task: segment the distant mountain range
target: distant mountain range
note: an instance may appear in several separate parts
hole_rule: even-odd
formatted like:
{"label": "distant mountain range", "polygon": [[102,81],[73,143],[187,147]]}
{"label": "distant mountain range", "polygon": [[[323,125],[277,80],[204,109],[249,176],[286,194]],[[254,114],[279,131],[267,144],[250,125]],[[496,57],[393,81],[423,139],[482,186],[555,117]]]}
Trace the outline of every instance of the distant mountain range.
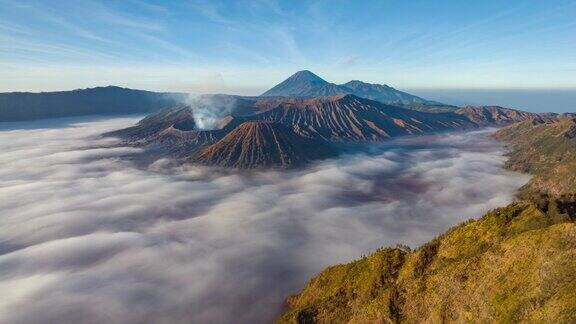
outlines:
{"label": "distant mountain range", "polygon": [[261,95],[254,97],[226,95],[203,95],[192,98],[183,93],[161,93],[113,87],[103,87],[71,91],[39,93],[0,93],[0,121],[11,121],[96,114],[105,115],[153,112],[134,126],[105,134],[123,138],[128,144],[154,147],[156,152],[190,162],[224,167],[245,168],[273,167],[286,168],[300,166],[310,161],[336,155],[336,145],[344,143],[369,143],[400,136],[470,129],[486,126],[497,126],[536,118],[540,115],[507,108],[488,106],[458,108],[431,101],[382,85],[354,80],[341,85],[330,83],[309,71],[299,71]]}
{"label": "distant mountain range", "polygon": [[27,92],[20,92],[0,93],[0,121],[21,121],[37,119],[92,115],[112,115],[142,113],[148,113],[164,108],[173,106],[182,101],[185,95],[180,93],[160,93],[109,86],[67,91],[31,93]]}
{"label": "distant mountain range", "polygon": [[386,85],[368,83],[356,80],[350,81],[344,84],[339,85],[328,82],[308,70],[304,70],[295,73],[287,79],[262,94],[261,96],[294,97],[301,97],[308,98],[312,97],[329,96],[352,94],[364,98],[378,101],[388,104],[420,104],[439,105],[439,102],[430,101],[395,89]]}
{"label": "distant mountain range", "polygon": [[[0,122],[11,121],[20,121],[49,118],[92,115],[116,115],[140,113],[149,113],[187,102],[188,94],[144,91],[111,86],[68,91],[46,92],[35,93],[27,92],[18,92],[0,93]],[[263,97],[278,97],[309,98],[350,94],[388,104],[393,104],[416,110],[441,112],[456,110],[456,107],[427,100],[395,89],[385,85],[365,83],[361,81],[351,81],[342,85],[337,85],[326,81],[309,71],[299,71],[278,85],[262,94]],[[242,98],[252,100],[258,97],[227,95],[204,95],[204,97],[223,98],[229,97],[240,102]]]}

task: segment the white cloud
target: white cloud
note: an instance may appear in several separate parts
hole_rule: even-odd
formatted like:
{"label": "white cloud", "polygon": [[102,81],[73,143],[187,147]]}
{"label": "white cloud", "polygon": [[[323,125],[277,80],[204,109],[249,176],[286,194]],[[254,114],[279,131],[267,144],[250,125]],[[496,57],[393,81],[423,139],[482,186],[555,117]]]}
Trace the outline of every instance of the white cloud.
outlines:
{"label": "white cloud", "polygon": [[283,297],[301,287],[307,279],[327,265],[354,259],[382,245],[401,243],[418,245],[457,223],[510,201],[514,190],[525,182],[527,178],[501,170],[503,159],[499,145],[485,140],[485,134],[475,133],[400,140],[387,143],[369,155],[358,155],[322,162],[300,171],[243,173],[190,166],[167,170],[162,161],[144,169],[134,168],[129,161],[141,150],[123,147],[105,148],[113,142],[96,136],[106,130],[132,124],[136,119],[125,118],[82,122],[78,119],[20,124],[3,126],[0,133],[0,288],[5,288],[0,304],[0,322],[27,323],[103,322],[110,323],[186,323],[257,322],[268,321],[279,311]]}

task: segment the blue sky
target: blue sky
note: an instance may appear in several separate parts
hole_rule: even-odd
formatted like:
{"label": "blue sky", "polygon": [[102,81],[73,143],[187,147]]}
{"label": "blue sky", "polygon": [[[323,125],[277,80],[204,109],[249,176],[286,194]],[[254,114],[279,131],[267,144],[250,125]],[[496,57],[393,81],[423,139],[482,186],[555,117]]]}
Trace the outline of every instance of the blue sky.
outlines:
{"label": "blue sky", "polygon": [[283,1],[277,0],[229,1],[79,0],[75,1],[53,0],[48,1],[0,0],[0,91],[31,91],[69,89],[111,84],[136,88],[204,93],[220,92],[243,94],[258,94],[298,70],[309,69],[332,82],[344,82],[354,79],[387,84],[403,89],[426,88],[499,88],[576,88],[576,1],[500,1]]}

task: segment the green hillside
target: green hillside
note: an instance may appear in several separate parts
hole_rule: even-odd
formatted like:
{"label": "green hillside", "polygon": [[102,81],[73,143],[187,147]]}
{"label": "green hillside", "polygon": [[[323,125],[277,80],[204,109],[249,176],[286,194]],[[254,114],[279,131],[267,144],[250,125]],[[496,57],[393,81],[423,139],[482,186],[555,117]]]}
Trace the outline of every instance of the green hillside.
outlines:
{"label": "green hillside", "polygon": [[559,210],[553,202],[545,213],[531,202],[521,201],[488,213],[480,219],[456,226],[443,235],[413,251],[403,248],[384,248],[369,256],[348,264],[330,267],[309,282],[300,294],[288,298],[289,310],[279,319],[278,323],[337,323],[494,322],[576,322],[576,226],[567,214]]}

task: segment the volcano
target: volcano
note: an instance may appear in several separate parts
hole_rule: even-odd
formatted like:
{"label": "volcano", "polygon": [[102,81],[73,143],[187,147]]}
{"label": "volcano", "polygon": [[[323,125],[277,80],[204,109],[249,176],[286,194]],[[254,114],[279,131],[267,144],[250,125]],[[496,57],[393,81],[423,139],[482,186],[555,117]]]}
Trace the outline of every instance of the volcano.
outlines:
{"label": "volcano", "polygon": [[332,83],[326,81],[315,74],[307,70],[297,72],[279,84],[275,86],[261,95],[265,97],[277,96],[286,97],[307,97],[332,96],[351,92],[349,90]]}
{"label": "volcano", "polygon": [[[342,85],[337,85],[326,81],[310,71],[299,71],[261,96],[247,97],[228,95],[202,95],[202,100],[162,110],[143,119],[134,126],[106,134],[123,138],[129,145],[148,146],[160,157],[168,156],[193,163],[224,167],[250,169],[259,168],[289,168],[336,155],[336,148],[348,147],[352,144],[364,144],[407,135],[421,135],[442,132],[468,130],[488,126],[496,126],[538,118],[538,114],[494,106],[467,107],[461,108],[434,103],[384,85],[366,83],[361,81],[351,81]],[[216,117],[211,128],[200,127],[202,114]]]}
{"label": "volcano", "polygon": [[193,162],[206,165],[230,168],[252,169],[257,168],[289,168],[303,165],[315,160],[328,158],[336,155],[335,151],[326,143],[296,134],[291,128],[280,123],[268,121],[249,121],[241,124],[219,141],[200,150],[189,159]]}

